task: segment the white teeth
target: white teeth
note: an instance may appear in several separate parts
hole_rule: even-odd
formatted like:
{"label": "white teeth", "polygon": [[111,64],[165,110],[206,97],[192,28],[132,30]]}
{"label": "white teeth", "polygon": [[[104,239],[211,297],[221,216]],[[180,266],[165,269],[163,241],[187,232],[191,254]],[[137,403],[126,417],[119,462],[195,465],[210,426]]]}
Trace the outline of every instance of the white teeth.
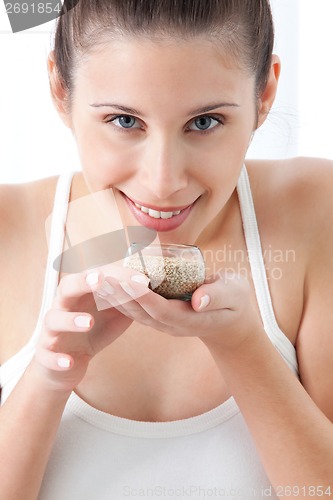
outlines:
{"label": "white teeth", "polygon": [[180,210],[173,212],[166,212],[154,210],[140,205],[136,203],[135,202],[135,206],[140,209],[143,213],[147,214],[151,217],[158,219],[160,218],[164,219],[168,219],[176,215],[179,215],[181,211]]}
{"label": "white teeth", "polygon": [[161,212],[155,210],[149,209],[148,212],[149,216],[157,219],[160,218],[161,218]]}
{"label": "white teeth", "polygon": [[172,212],[160,212],[162,220],[163,219],[168,219],[172,217],[173,215],[177,215]]}
{"label": "white teeth", "polygon": [[167,219],[171,218],[176,215],[180,215],[180,211],[172,212],[168,212],[158,211],[150,209],[149,209],[147,213],[145,207],[141,207],[141,211],[145,211],[144,212],[149,214],[149,216],[150,216],[157,219],[161,218],[163,219]]}

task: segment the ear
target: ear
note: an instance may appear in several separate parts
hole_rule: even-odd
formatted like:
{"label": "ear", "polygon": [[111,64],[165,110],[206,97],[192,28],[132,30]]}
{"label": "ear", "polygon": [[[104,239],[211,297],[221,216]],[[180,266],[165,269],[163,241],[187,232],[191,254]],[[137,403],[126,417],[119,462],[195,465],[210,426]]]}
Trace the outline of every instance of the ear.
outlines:
{"label": "ear", "polygon": [[262,94],[259,98],[258,103],[258,120],[256,128],[259,128],[265,121],[274,102],[277,90],[281,67],[280,59],[277,55],[273,55],[271,67],[268,79],[266,86]]}
{"label": "ear", "polygon": [[52,100],[57,111],[60,117],[64,123],[67,127],[71,128],[71,124],[70,115],[68,107],[68,92],[65,87],[59,75],[55,60],[54,51],[51,51],[48,57],[47,62],[48,73],[49,79],[50,89]]}

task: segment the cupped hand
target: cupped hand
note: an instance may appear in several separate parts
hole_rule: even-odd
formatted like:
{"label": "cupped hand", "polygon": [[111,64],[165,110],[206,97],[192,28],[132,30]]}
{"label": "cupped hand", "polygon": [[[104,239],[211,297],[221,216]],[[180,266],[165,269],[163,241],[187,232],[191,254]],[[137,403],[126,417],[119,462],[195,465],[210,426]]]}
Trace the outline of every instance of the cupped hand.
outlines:
{"label": "cupped hand", "polygon": [[[110,301],[110,296],[114,295],[114,290],[110,284],[110,277],[118,283],[122,280],[129,280],[135,272],[115,265],[110,265],[98,270],[87,272],[66,275],[61,280],[51,307],[44,317],[42,331],[37,344],[35,356],[33,361],[38,373],[42,373],[43,381],[49,383],[52,389],[68,391],[73,390],[82,379],[87,369],[89,361],[99,352],[111,343],[128,328],[133,320],[127,315],[123,314],[120,295]],[[147,293],[148,279],[143,275],[139,275],[145,286],[141,285],[141,293]]]}
{"label": "cupped hand", "polygon": [[[261,319],[251,301],[251,290],[249,282],[242,276],[227,273],[210,278],[193,293],[191,301],[187,302],[171,299],[167,300],[150,290],[143,294],[143,285],[132,281],[128,281],[120,283],[112,278],[111,283],[115,291],[115,296],[119,295],[123,300],[122,311],[129,318],[156,329],[174,336],[197,336],[208,345],[217,345],[229,349],[235,348],[248,337],[258,331],[264,332]],[[127,296],[128,300],[123,299]]]}

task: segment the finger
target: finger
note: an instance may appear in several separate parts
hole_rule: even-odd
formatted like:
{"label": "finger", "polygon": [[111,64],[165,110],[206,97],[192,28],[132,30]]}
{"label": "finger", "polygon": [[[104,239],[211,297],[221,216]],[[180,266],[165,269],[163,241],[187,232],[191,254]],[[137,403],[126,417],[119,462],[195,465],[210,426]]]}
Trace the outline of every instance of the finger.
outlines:
{"label": "finger", "polygon": [[73,366],[74,362],[73,358],[69,355],[65,353],[57,353],[44,348],[40,348],[36,350],[35,358],[38,363],[45,368],[49,370],[58,371],[66,371],[70,370]]}
{"label": "finger", "polygon": [[[150,326],[160,329],[162,324],[168,326],[173,325],[177,322],[177,318],[181,318],[184,311],[190,312],[191,306],[183,301],[167,299],[157,294],[138,283],[129,283],[120,283],[124,291],[128,295],[128,299],[132,298],[133,300],[126,307],[128,311],[134,315],[136,320],[144,323]],[[172,310],[171,308],[171,303],[174,303]]]}
{"label": "finger", "polygon": [[77,312],[70,312],[54,309],[50,309],[44,317],[44,327],[49,334],[53,336],[60,332],[72,332],[89,331],[93,327],[94,321],[93,316],[87,313]]}
{"label": "finger", "polygon": [[58,286],[56,296],[54,303],[56,307],[69,310],[77,303],[77,299],[89,293],[94,292],[103,288],[104,278],[103,273],[97,269],[93,271],[86,271],[82,273],[68,274],[62,278]]}
{"label": "finger", "polygon": [[143,285],[143,281],[134,279],[130,284],[128,281],[113,282],[112,285],[116,289],[116,294],[113,298],[112,305],[120,312],[129,318],[151,326],[151,319],[143,309],[137,300],[140,297],[150,292],[147,286],[147,280]]}
{"label": "finger", "polygon": [[129,279],[125,280],[118,280],[111,278],[107,278],[116,293],[110,298],[112,303],[116,305],[127,304],[125,303],[131,302],[141,296],[146,294],[150,291],[148,287],[149,281],[144,275],[132,274]]}
{"label": "finger", "polygon": [[250,290],[248,280],[239,274],[233,273],[225,273],[223,276],[202,285],[193,293],[191,301],[192,306],[195,311],[212,311],[221,309],[234,310],[238,309],[247,298]]}
{"label": "finger", "polygon": [[128,297],[117,300],[116,296],[114,295],[110,295],[107,297],[101,297],[97,295],[96,300],[96,304],[98,311],[102,311],[109,309],[114,309],[123,314],[126,316],[130,317],[131,316],[128,314],[128,310],[129,309],[125,310],[125,305],[129,302],[133,302],[131,298]]}
{"label": "finger", "polygon": [[115,305],[115,308],[124,315],[131,319],[146,325],[153,327],[152,320],[146,312],[136,300],[132,299],[132,297],[128,296],[125,301],[124,299],[121,304]]}
{"label": "finger", "polygon": [[[69,311],[74,308],[77,303],[77,299],[90,293],[94,293],[95,302],[98,310],[108,308],[104,305],[108,303],[112,306],[115,304],[120,304],[129,300],[128,295],[119,286],[119,282],[123,281],[125,282],[130,281],[142,283],[147,287],[149,283],[149,279],[144,274],[134,270],[114,265],[102,266],[107,276],[99,269],[89,270],[82,273],[69,274],[64,276],[61,280],[58,286],[55,298],[53,302],[53,307]],[[117,284],[117,297],[110,300],[110,298],[115,292],[111,285],[110,280]],[[145,293],[143,288],[140,293]]]}
{"label": "finger", "polygon": [[111,277],[116,279],[119,281],[126,280],[130,280],[132,276],[137,275],[141,277],[141,282],[145,283],[149,283],[149,278],[143,273],[137,270],[117,264],[109,264],[98,267],[103,273],[107,277]]}

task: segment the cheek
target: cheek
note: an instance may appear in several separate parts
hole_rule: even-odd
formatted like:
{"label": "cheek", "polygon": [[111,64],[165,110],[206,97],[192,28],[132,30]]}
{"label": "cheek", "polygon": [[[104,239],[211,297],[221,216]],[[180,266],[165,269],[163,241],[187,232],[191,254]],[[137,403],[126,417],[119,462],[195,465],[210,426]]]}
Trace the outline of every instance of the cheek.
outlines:
{"label": "cheek", "polygon": [[111,134],[104,133],[104,131],[98,130],[94,131],[94,127],[89,127],[81,128],[75,136],[82,169],[90,181],[89,184],[93,184],[99,188],[117,183],[133,173],[135,167],[134,163],[135,155],[129,148],[124,146],[120,140],[111,140]]}
{"label": "cheek", "polygon": [[219,139],[203,150],[198,153],[197,158],[200,158],[201,162],[202,173],[208,175],[212,181],[221,182],[222,179],[227,182],[237,178],[237,172],[242,165],[250,143],[252,135],[252,129],[245,127],[243,131],[238,127],[229,127]]}

